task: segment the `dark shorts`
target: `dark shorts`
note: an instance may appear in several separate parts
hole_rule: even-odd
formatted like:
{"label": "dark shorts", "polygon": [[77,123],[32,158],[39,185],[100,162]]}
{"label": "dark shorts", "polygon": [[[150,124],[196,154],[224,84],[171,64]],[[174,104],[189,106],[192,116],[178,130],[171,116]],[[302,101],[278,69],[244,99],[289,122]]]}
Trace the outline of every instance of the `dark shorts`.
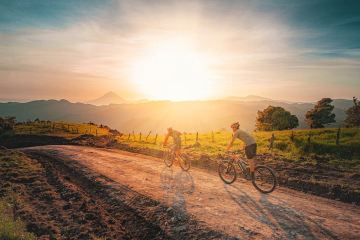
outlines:
{"label": "dark shorts", "polygon": [[245,154],[248,159],[251,159],[255,157],[256,156],[257,144],[255,143],[256,144],[252,144],[245,147]]}

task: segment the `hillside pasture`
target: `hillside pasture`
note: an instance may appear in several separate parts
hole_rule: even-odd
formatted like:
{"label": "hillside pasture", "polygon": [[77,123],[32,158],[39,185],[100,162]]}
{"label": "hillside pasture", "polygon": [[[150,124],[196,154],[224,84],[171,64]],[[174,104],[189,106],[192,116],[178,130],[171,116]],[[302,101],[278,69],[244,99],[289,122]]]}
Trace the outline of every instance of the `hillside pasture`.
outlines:
{"label": "hillside pasture", "polygon": [[[360,128],[341,128],[339,133],[338,144],[336,140],[338,132],[338,128],[326,128],[322,129],[306,129],[278,131],[264,132],[252,132],[258,144],[258,153],[263,154],[271,154],[280,156],[296,162],[308,162],[321,161],[332,163],[338,167],[351,167],[358,166],[360,171]],[[208,133],[198,133],[198,139],[196,133],[182,133],[182,144],[185,151],[200,155],[205,154],[215,157],[224,154],[226,147],[232,136],[231,131],[215,131]],[[121,143],[134,147],[154,149],[159,150],[163,149],[162,144],[165,134],[158,134],[158,136],[152,134],[146,139],[147,134],[141,133],[130,133],[116,139]],[[236,141],[233,148],[235,151],[244,148],[242,141]],[[271,140],[273,134],[274,140],[271,148]]]}
{"label": "hillside pasture", "polygon": [[43,135],[58,136],[68,138],[73,138],[85,134],[90,134],[98,136],[109,135],[109,128],[105,126],[99,125],[92,123],[72,123],[60,121],[35,121],[31,122],[20,123],[16,124],[14,130],[15,134],[28,134]]}

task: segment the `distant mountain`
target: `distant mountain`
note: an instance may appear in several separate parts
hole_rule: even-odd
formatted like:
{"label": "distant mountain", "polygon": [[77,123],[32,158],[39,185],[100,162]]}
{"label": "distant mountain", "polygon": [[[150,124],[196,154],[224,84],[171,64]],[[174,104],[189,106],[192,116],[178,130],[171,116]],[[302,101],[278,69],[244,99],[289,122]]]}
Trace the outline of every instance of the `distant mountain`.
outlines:
{"label": "distant mountain", "polygon": [[[44,120],[61,120],[73,122],[92,122],[105,124],[124,132],[137,131],[147,132],[149,131],[163,133],[166,128],[171,126],[182,131],[193,132],[197,131],[201,132],[228,128],[230,123],[236,121],[240,121],[242,128],[249,130],[253,130],[254,128],[257,111],[265,108],[270,105],[282,107],[294,114],[299,118],[300,128],[306,128],[305,117],[305,113],[314,106],[314,103],[292,103],[280,102],[272,100],[250,101],[231,101],[227,100],[174,102],[168,101],[150,101],[142,103],[133,103],[115,104],[103,106],[97,106],[89,104],[79,103],[74,103],[64,100],[42,100],[25,103],[0,103],[0,116],[15,116],[18,121],[34,120],[36,118]],[[337,122],[330,126],[339,126],[344,120],[346,116],[345,110],[353,105],[353,101],[344,99],[335,99],[333,103]]]}
{"label": "distant mountain", "polygon": [[114,104],[122,104],[126,102],[127,101],[115,93],[110,91],[104,95],[96,99],[89,101],[88,104],[96,105],[98,106]]}
{"label": "distant mountain", "polygon": [[227,97],[223,100],[232,101],[258,101],[271,100],[271,99],[255,95],[249,95],[244,97],[232,96]]}
{"label": "distant mountain", "polygon": [[30,99],[16,99],[4,98],[0,98],[0,103],[3,102],[1,103],[14,102],[19,102],[23,103],[31,101]]}

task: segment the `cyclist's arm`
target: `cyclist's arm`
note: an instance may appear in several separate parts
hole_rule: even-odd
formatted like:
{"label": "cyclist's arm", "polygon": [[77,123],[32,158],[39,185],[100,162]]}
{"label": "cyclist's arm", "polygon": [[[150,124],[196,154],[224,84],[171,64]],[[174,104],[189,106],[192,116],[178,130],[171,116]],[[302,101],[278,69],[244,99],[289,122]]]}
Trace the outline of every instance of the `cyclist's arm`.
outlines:
{"label": "cyclist's arm", "polygon": [[166,146],[168,141],[168,139],[170,135],[171,134],[167,133],[164,140],[163,145]]}
{"label": "cyclist's arm", "polygon": [[231,148],[235,140],[235,137],[232,137],[232,138],[228,145],[226,149],[226,151],[229,151]]}

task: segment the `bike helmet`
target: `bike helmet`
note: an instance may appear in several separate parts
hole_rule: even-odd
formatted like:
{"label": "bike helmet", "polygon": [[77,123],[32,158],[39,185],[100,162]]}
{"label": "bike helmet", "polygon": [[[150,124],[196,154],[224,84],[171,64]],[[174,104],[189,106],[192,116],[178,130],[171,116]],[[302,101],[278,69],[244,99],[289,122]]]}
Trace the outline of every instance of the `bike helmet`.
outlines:
{"label": "bike helmet", "polygon": [[231,128],[239,128],[240,126],[239,122],[234,122],[236,123],[231,124]]}

